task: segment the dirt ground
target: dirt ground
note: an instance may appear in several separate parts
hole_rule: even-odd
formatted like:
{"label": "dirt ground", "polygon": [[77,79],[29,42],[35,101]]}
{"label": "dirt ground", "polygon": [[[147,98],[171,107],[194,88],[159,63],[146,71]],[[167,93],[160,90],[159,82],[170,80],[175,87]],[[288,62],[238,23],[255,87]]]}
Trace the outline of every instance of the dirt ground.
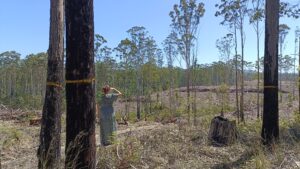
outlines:
{"label": "dirt ground", "polygon": [[[189,124],[186,119],[187,115],[178,116],[174,121],[167,123],[162,123],[162,121],[150,121],[131,122],[127,125],[119,125],[117,134],[118,140],[114,145],[105,148],[100,146],[99,125],[96,126],[97,154],[97,168],[104,168],[179,168],[177,169],[186,168],[212,168],[216,169],[220,168],[300,168],[300,127],[293,122],[294,113],[298,108],[298,101],[291,99],[292,88],[289,82],[285,82],[283,88],[291,93],[283,94],[283,100],[280,104],[281,132],[281,142],[273,153],[268,153],[264,148],[260,146],[260,139],[259,135],[260,131],[261,121],[256,119],[256,93],[245,93],[245,114],[246,124],[238,124],[239,133],[238,142],[232,146],[224,147],[215,147],[207,144],[207,135],[211,119],[221,111],[219,97],[215,92],[196,92],[197,113],[194,118],[196,122],[195,125]],[[39,135],[40,125],[29,125],[29,120],[40,116],[40,112],[36,112],[16,110],[12,111],[2,108],[0,111],[0,142],[1,160],[2,168],[7,169],[17,168],[26,169],[37,168],[37,163],[36,152],[39,141]],[[236,119],[234,111],[235,101],[235,93],[229,94],[229,106],[231,111],[225,112],[225,116],[231,119]],[[184,110],[186,92],[179,92],[178,103],[176,109],[179,113]],[[160,102],[168,108],[169,102],[169,97],[167,91],[160,94]],[[116,113],[122,115],[124,107],[124,102],[117,101],[116,106]],[[62,156],[64,159],[65,129],[62,129]],[[256,82],[248,82],[246,87],[255,88]],[[130,112],[134,112],[135,108],[135,103],[130,103]],[[153,95],[154,101],[157,95]],[[64,115],[62,121],[64,127]],[[295,91],[296,95],[299,91]]]}

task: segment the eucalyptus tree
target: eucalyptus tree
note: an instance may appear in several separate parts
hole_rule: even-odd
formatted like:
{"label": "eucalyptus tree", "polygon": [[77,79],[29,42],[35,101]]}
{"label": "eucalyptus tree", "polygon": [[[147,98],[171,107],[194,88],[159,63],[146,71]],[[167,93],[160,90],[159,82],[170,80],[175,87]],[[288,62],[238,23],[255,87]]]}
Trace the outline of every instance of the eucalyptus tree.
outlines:
{"label": "eucalyptus tree", "polygon": [[242,62],[243,63],[244,57],[244,45],[245,43],[244,22],[247,12],[248,12],[247,5],[248,0],[231,0],[229,1],[225,0],[221,0],[220,4],[218,4],[214,5],[218,8],[218,10],[215,14],[215,16],[223,16],[224,18],[221,24],[229,26],[229,28],[233,28],[234,32],[235,46],[235,53],[236,81],[236,107],[238,114],[238,121],[240,117],[242,122],[243,120],[244,122],[243,104],[244,96],[244,91],[243,68],[244,68],[243,64],[241,66],[241,98],[240,103],[239,105],[238,92],[238,56],[239,56],[237,52],[237,31],[238,29],[240,33],[241,47],[241,64]]}
{"label": "eucalyptus tree", "polygon": [[273,143],[279,138],[279,126],[278,103],[278,53],[279,31],[279,0],[266,0],[266,4],[265,8],[266,12],[265,29],[265,43],[264,66],[264,102],[263,117],[263,121],[261,135],[263,143],[269,145]]}
{"label": "eucalyptus tree", "polygon": [[[295,31],[295,38],[298,39],[298,44],[299,42],[298,51],[299,49],[298,54],[299,55],[298,58],[299,66],[300,64],[300,29],[297,27]],[[298,81],[297,79],[298,85],[298,89],[299,95],[298,93],[299,97],[298,95],[299,99],[298,99],[299,101],[299,114],[300,112],[300,84],[299,86],[300,82],[300,70],[298,67]]]}
{"label": "eucalyptus tree", "polygon": [[296,62],[297,58],[296,60],[298,49],[299,45],[298,47],[298,41],[297,32],[300,32],[299,28],[297,26],[296,29],[294,33],[295,33],[294,36],[295,34],[295,39],[294,43],[295,41],[294,52],[293,56],[294,54],[293,61],[294,61],[293,64],[293,83],[294,81],[293,88],[293,99],[295,99],[295,89],[297,85],[295,84],[297,84],[297,80],[295,79],[297,79],[296,74]]}
{"label": "eucalyptus tree", "polygon": [[146,43],[148,36],[148,31],[143,27],[137,26],[135,26],[133,27],[126,32],[129,33],[130,38],[129,39],[134,47],[133,55],[133,62],[136,72],[136,95],[137,109],[136,114],[137,112],[137,119],[140,120],[141,118],[141,104],[142,84],[142,73],[141,69],[143,64],[145,63],[146,58],[145,53]]}
{"label": "eucalyptus tree", "polygon": [[[279,86],[279,90],[282,90],[282,72],[284,61],[283,63],[284,58],[283,54],[283,50],[286,37],[290,29],[288,25],[284,24],[280,24],[279,27],[279,83],[280,81]],[[282,101],[282,95],[280,95],[280,101]]]}
{"label": "eucalyptus tree", "polygon": [[125,115],[127,119],[124,120],[128,120],[129,116],[129,104],[128,100],[132,93],[132,91],[130,90],[132,87],[132,70],[134,65],[133,64],[133,60],[134,54],[136,50],[135,45],[127,38],[125,39],[120,41],[118,45],[114,50],[116,53],[116,55],[120,60],[119,66],[122,71],[124,71],[122,77],[122,84],[121,88],[124,94],[125,100]]}
{"label": "eucalyptus tree", "polygon": [[172,11],[169,14],[172,20],[172,24],[171,25],[173,29],[173,31],[177,33],[179,42],[178,44],[178,48],[185,62],[186,66],[186,73],[187,79],[186,83],[187,87],[187,106],[188,120],[190,120],[190,69],[192,62],[191,51],[192,53],[192,47],[194,46],[194,42],[196,39],[195,35],[197,34],[199,23],[200,25],[200,18],[204,16],[205,11],[204,7],[204,3],[199,3],[198,4],[196,0],[180,0],[180,4],[175,4]]}
{"label": "eucalyptus tree", "polygon": [[227,35],[219,39],[217,39],[216,44],[216,46],[219,52],[220,56],[220,61],[223,61],[225,63],[224,68],[224,74],[222,82],[223,83],[226,85],[230,85],[229,75],[230,71],[229,61],[231,56],[231,52],[234,45],[233,42],[233,34],[227,34]]}
{"label": "eucalyptus tree", "polygon": [[107,41],[104,37],[99,34],[96,34],[94,38],[95,38],[94,47],[95,47],[94,51],[95,55],[95,63],[96,81],[96,92],[101,91],[102,86],[108,82],[108,76],[111,74],[108,72],[112,71],[108,68],[110,68],[110,65],[105,63],[105,61],[109,61],[113,50],[106,45]]}
{"label": "eucalyptus tree", "polygon": [[[252,7],[249,11],[250,24],[253,25],[256,35],[257,54],[257,62],[259,62],[260,58],[260,36],[262,31],[261,30],[260,22],[262,22],[264,18],[264,12],[265,12],[263,7],[264,5],[264,0],[252,0]],[[257,117],[259,120],[260,114],[260,92],[257,92]],[[260,77],[260,66],[261,65],[257,64],[257,91],[259,91]]]}
{"label": "eucalyptus tree", "polygon": [[0,68],[2,73],[1,76],[1,90],[0,97],[2,97],[9,100],[9,104],[11,105],[12,104],[12,100],[16,96],[17,92],[16,94],[17,88],[16,90],[17,82],[17,70],[19,66],[20,62],[20,58],[21,54],[20,54],[15,51],[7,51],[0,54]]}
{"label": "eucalyptus tree", "polygon": [[[152,91],[156,90],[157,92],[157,103],[160,107],[161,105],[161,101],[162,97],[159,97],[159,92],[162,92],[162,86],[164,85],[164,81],[165,81],[162,76],[163,72],[162,71],[163,61],[163,57],[162,53],[153,37],[150,36],[146,38],[145,43],[144,55],[145,57],[145,64],[143,67],[143,76],[142,74],[143,80],[142,78],[143,84],[143,94],[148,97],[147,98],[148,106],[151,112],[151,95]],[[160,73],[156,70],[161,69],[161,73]]]}
{"label": "eucalyptus tree", "polygon": [[169,105],[171,113],[174,113],[174,108],[176,107],[172,106],[174,102],[174,95],[173,91],[174,87],[175,79],[173,71],[174,71],[174,62],[177,57],[178,53],[177,44],[177,35],[175,32],[171,32],[164,41],[163,44],[164,48],[162,49],[164,50],[167,62],[167,64],[169,71]]}
{"label": "eucalyptus tree", "polygon": [[299,4],[291,4],[288,2],[284,2],[282,1],[281,0],[279,9],[280,17],[286,16],[287,17],[291,17],[297,19],[300,17],[300,8]]}
{"label": "eucalyptus tree", "polygon": [[67,107],[66,128],[66,149],[65,168],[87,168],[91,169],[96,168],[96,153],[95,130],[95,80],[94,57],[94,21],[93,0],[66,0],[65,3],[66,29],[66,98]]}
{"label": "eucalyptus tree", "polygon": [[291,56],[287,55],[285,55],[282,59],[282,63],[281,67],[282,65],[282,70],[285,72],[283,72],[285,75],[285,80],[288,80],[290,80],[286,78],[288,78],[289,70],[290,72],[292,65],[293,67],[294,60]]}
{"label": "eucalyptus tree", "polygon": [[47,76],[46,91],[42,115],[42,119],[40,135],[40,143],[38,151],[39,164],[39,168],[60,168],[60,164],[61,150],[60,138],[61,134],[61,125],[62,103],[62,94],[63,88],[62,84],[63,80],[64,58],[64,6],[64,0],[50,0],[50,36],[48,52],[48,65]]}

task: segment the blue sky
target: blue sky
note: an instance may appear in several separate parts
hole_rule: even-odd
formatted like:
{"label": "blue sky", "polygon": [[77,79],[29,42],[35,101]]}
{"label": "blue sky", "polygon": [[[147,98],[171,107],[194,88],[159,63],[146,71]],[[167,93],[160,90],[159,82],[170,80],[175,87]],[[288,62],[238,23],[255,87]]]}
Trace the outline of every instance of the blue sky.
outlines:
{"label": "blue sky", "polygon": [[[116,46],[123,39],[127,37],[127,30],[134,26],[143,26],[148,30],[150,35],[154,37],[158,44],[161,44],[170,31],[170,27],[171,19],[168,15],[174,4],[179,2],[179,0],[94,0],[95,24],[95,32],[105,37],[108,41],[108,46],[112,48]],[[22,58],[31,53],[45,52],[48,47],[49,36],[50,0],[7,0],[0,3],[0,18],[1,22],[0,29],[0,53],[10,50],[15,50],[22,54]],[[202,63],[208,63],[219,59],[215,43],[217,39],[227,34],[228,32],[227,28],[219,24],[222,18],[216,18],[214,14],[216,10],[214,6],[218,0],[202,0],[205,4],[206,12],[200,23],[199,29],[200,31],[199,38],[198,61]],[[255,61],[256,56],[256,44],[254,31],[251,26],[246,26],[245,60]],[[290,54],[294,53],[294,30],[296,26],[300,26],[300,22],[293,19],[287,19],[285,18],[280,21],[289,25],[291,30],[287,37],[286,44],[285,54]],[[299,0],[290,0],[287,2],[295,3],[299,2]],[[262,34],[261,39],[261,44],[263,44],[264,38]],[[261,45],[261,54],[263,54],[263,45]]]}

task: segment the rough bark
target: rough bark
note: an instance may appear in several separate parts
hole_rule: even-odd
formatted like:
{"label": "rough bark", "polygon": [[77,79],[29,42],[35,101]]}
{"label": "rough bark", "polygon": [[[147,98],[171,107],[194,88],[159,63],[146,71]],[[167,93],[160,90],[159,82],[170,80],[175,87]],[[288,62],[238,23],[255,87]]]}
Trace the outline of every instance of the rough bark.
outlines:
{"label": "rough bark", "polygon": [[65,168],[79,168],[94,169],[96,160],[95,157],[96,153],[95,136],[95,83],[94,79],[95,75],[94,60],[94,23],[93,0],[66,0],[65,6],[66,24],[66,101],[67,105],[66,130],[66,153]]}
{"label": "rough bark", "polygon": [[[298,97],[299,103],[299,114],[300,112],[300,69],[298,69],[298,85],[299,99]],[[300,36],[299,39],[299,53],[298,51],[299,59],[299,67],[300,65]]]}
{"label": "rough bark", "polygon": [[229,145],[234,144],[237,138],[237,130],[235,121],[230,121],[227,119],[221,116],[217,116],[212,119],[208,136],[209,144],[220,146],[225,145]]}
{"label": "rough bark", "polygon": [[263,140],[262,140],[264,144],[271,144],[279,138],[279,128],[278,105],[278,46],[279,24],[279,0],[266,0],[266,10],[265,33],[265,46],[264,69],[264,100],[263,119],[262,130],[261,135]]}
{"label": "rough bark", "polygon": [[38,157],[39,161],[38,168],[60,168],[60,137],[61,129],[62,87],[61,85],[63,81],[63,62],[64,58],[63,53],[64,48],[63,37],[63,24],[64,20],[63,16],[63,0],[51,0],[50,15],[50,33],[48,55],[47,83],[47,84],[42,116],[42,121],[40,135],[40,143],[38,151]]}

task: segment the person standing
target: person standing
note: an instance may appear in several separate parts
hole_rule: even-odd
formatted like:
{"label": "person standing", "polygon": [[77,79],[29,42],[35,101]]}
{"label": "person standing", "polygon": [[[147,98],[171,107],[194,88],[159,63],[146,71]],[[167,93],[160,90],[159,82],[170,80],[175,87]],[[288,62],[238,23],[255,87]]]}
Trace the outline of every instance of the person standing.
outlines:
{"label": "person standing", "polygon": [[114,113],[113,102],[117,100],[118,96],[122,95],[122,93],[118,90],[109,86],[110,85],[105,85],[102,89],[102,95],[100,105],[101,106],[100,111],[100,135],[101,145],[106,146],[110,145],[113,143],[115,135],[116,130],[115,111]]}

